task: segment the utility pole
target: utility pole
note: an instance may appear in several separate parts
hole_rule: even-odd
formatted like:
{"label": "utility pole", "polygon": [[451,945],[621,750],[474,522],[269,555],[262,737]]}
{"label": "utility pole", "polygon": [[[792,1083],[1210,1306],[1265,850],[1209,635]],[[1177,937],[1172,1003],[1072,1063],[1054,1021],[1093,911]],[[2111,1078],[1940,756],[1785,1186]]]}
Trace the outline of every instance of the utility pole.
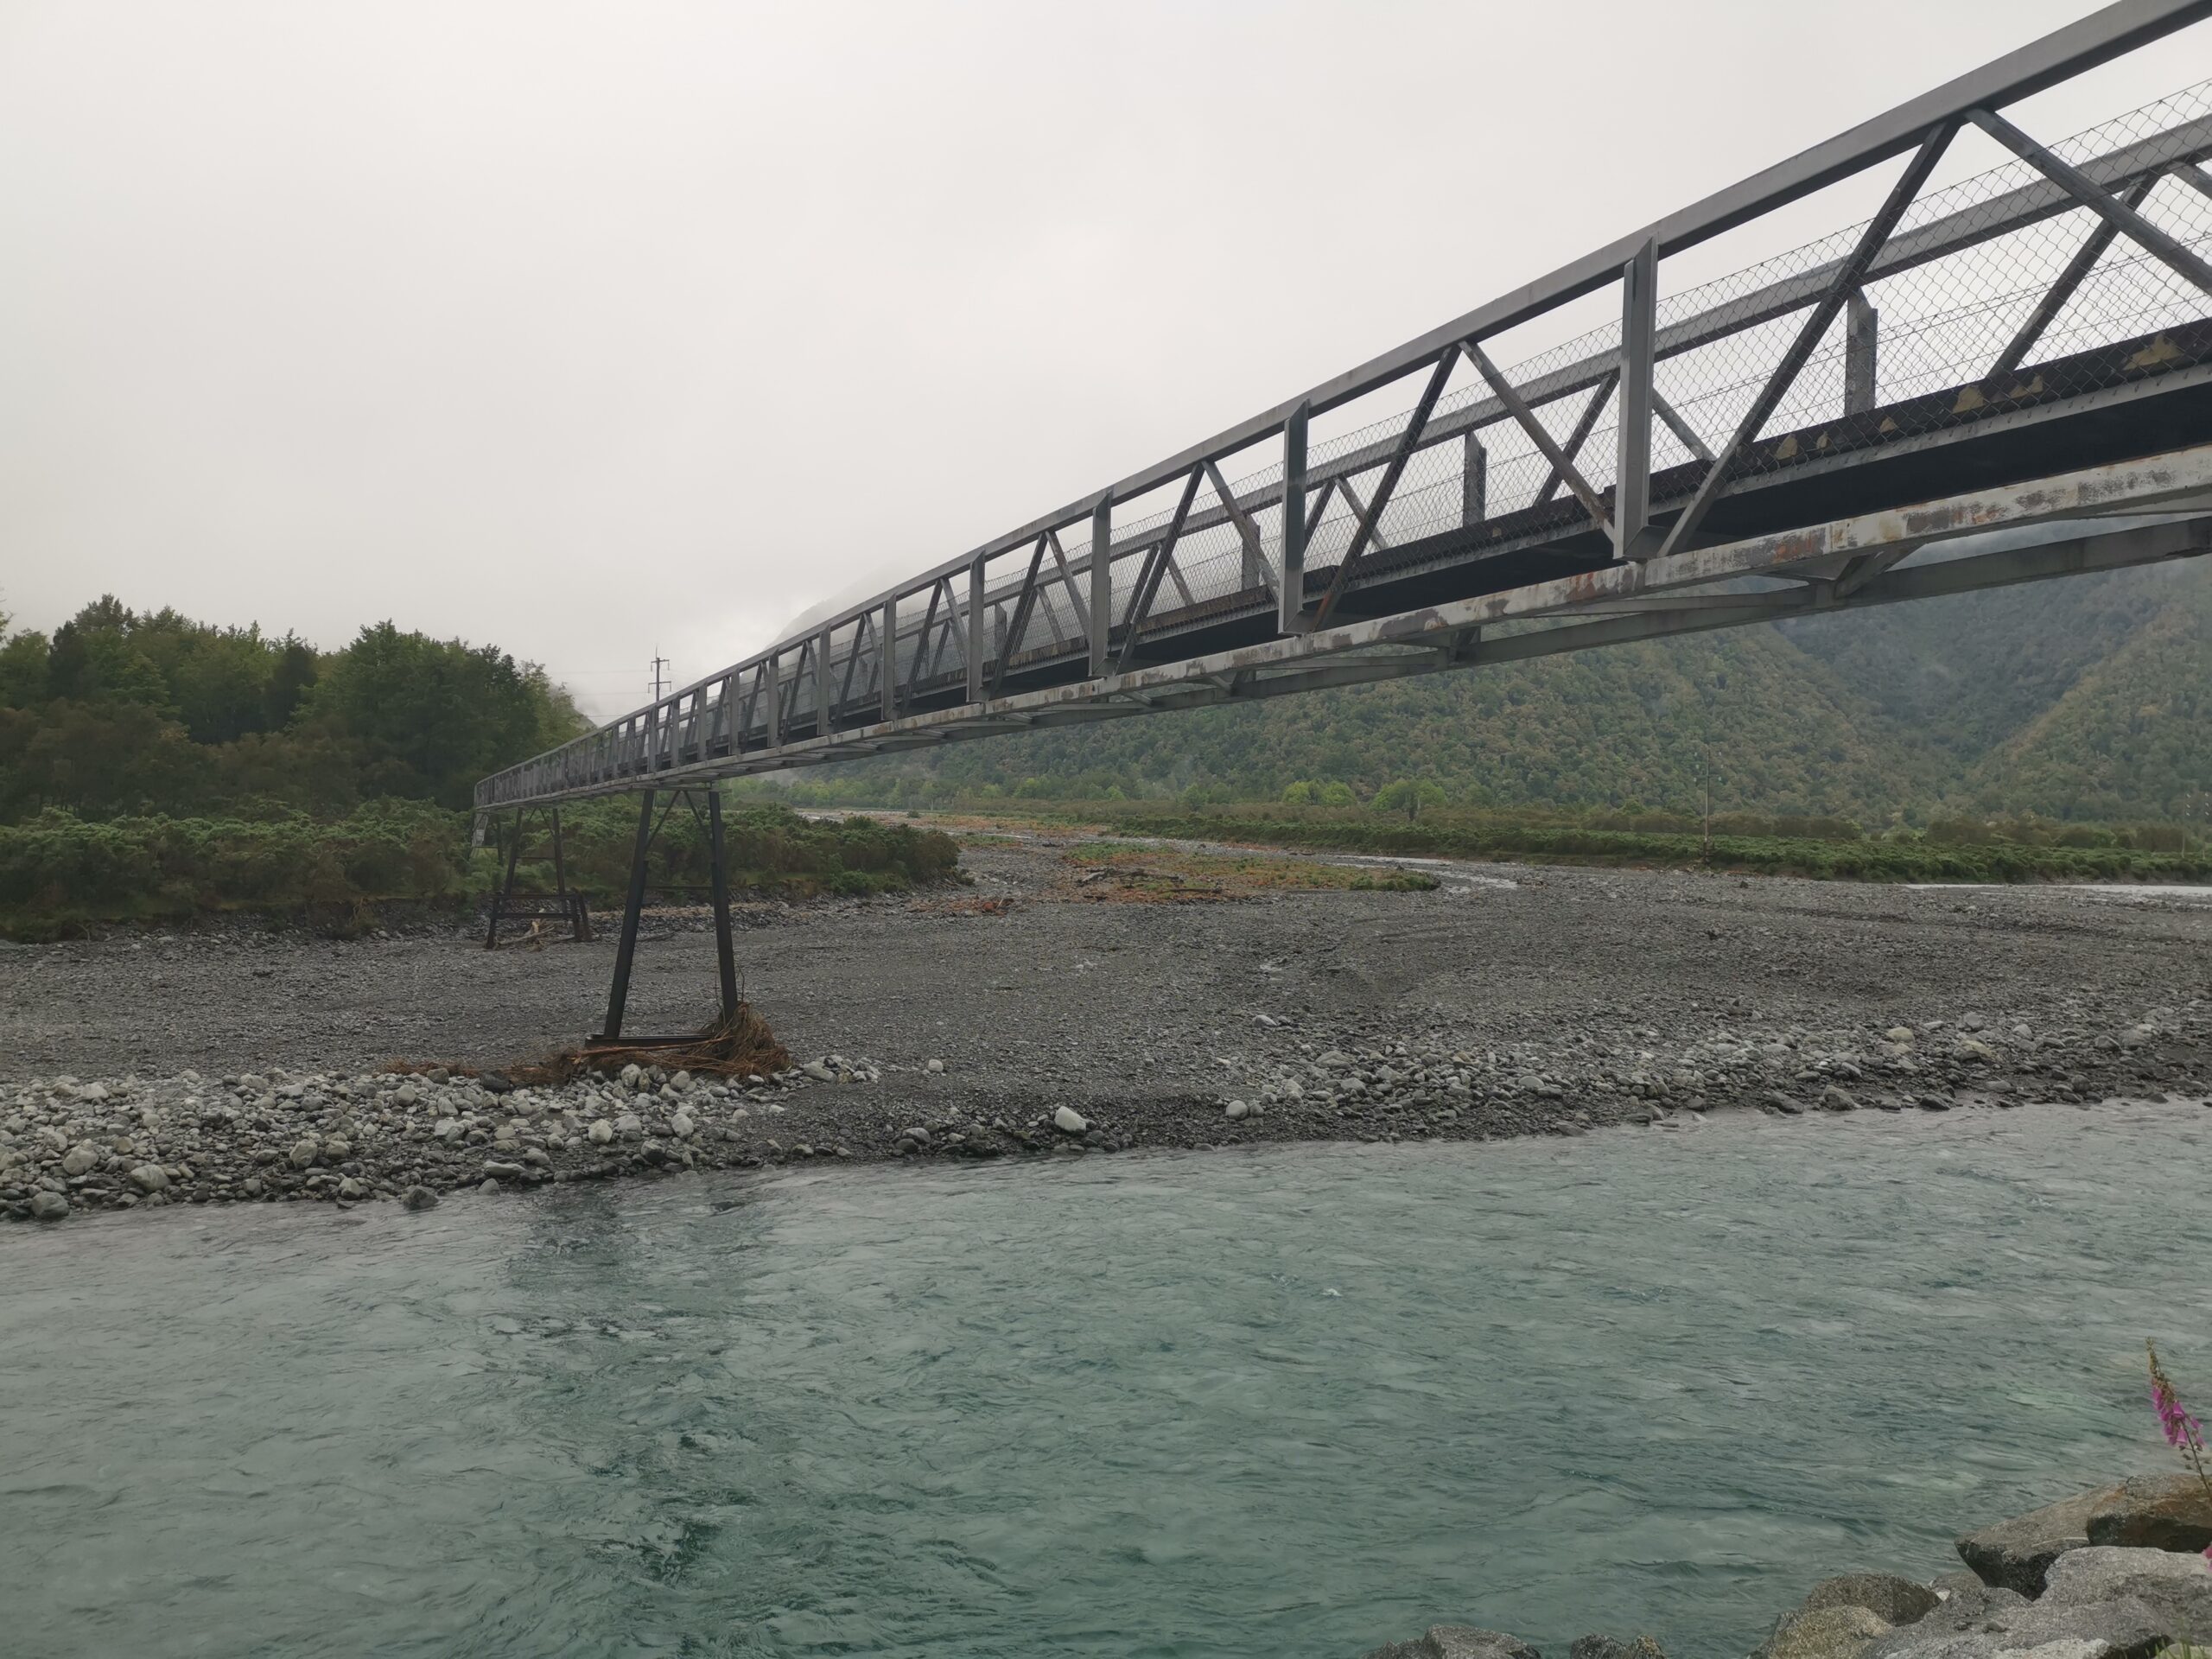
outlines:
{"label": "utility pole", "polygon": [[1702,810],[1702,861],[1709,866],[1712,861],[1710,810],[1710,752],[1708,744],[1703,753],[1700,772]]}
{"label": "utility pole", "polygon": [[658,704],[664,694],[664,671],[670,665],[667,658],[657,653],[652,660],[652,701]]}

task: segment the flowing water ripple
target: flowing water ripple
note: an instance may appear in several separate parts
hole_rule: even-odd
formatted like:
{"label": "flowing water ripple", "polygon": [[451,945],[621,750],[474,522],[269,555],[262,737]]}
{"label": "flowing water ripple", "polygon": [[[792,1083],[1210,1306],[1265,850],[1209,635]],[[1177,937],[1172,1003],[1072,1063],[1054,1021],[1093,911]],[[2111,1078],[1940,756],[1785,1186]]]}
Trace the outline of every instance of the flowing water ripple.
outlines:
{"label": "flowing water ripple", "polygon": [[1303,1147],[991,1166],[700,1178],[496,1200],[459,1198],[423,1216],[288,1206],[93,1218],[0,1236],[0,1614],[11,1650],[50,1655],[867,1655],[1341,1659],[1444,1618],[1510,1628],[1551,1651],[1585,1630],[1655,1630],[1678,1656],[1741,1654],[1814,1577],[1851,1569],[1948,1570],[1955,1531],[2115,1473],[2162,1465],[2140,1371],[2141,1338],[2159,1337],[2179,1376],[2212,1377],[2212,1112],[2182,1105],[1710,1123],[1693,1132],[1464,1146]]}

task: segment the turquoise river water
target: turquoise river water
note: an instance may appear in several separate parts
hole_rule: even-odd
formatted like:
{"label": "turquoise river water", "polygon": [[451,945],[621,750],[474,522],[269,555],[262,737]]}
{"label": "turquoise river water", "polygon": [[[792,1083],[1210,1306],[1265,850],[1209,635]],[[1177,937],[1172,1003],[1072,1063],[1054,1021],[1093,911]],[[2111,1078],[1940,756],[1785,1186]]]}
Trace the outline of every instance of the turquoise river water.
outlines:
{"label": "turquoise river water", "polygon": [[2212,1394],[2212,1110],[2179,1104],[1713,1123],[1527,1142],[1065,1159],[1048,1165],[864,1168],[452,1198],[431,1213],[292,1206],[116,1216],[0,1235],[0,1624],[9,1652],[54,1656],[1061,1655],[1342,1659],[1444,1618],[1510,1629],[1552,1653],[1583,1630],[1650,1630],[1682,1659],[1743,1654],[1814,1578],[1848,1569],[1950,1570],[1952,1534],[2107,1476],[2164,1466],[2142,1382],[2141,1339],[2160,1337],[2177,1377]]}

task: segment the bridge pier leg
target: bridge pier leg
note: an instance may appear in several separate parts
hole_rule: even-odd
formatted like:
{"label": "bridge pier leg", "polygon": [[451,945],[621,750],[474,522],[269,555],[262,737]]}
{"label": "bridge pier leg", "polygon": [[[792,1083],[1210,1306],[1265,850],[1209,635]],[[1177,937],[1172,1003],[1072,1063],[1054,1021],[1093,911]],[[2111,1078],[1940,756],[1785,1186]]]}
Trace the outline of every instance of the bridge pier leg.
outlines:
{"label": "bridge pier leg", "polygon": [[512,893],[516,876],[523,836],[524,808],[517,807],[503,878],[492,896],[485,947],[487,950],[497,948],[499,931],[505,906]]}
{"label": "bridge pier leg", "polygon": [[711,895],[714,911],[722,1016],[725,1022],[734,1018],[737,1009],[738,994],[726,861],[725,841],[719,787],[709,784],[708,790]]}
{"label": "bridge pier leg", "polygon": [[557,898],[571,920],[573,938],[578,943],[589,943],[593,937],[588,902],[582,890],[573,893],[566,887],[563,835],[559,807],[551,808],[552,850]]}
{"label": "bridge pier leg", "polygon": [[620,1038],[645,886],[647,853],[653,830],[654,791],[642,791],[636,840],[605,1025],[596,1041],[613,1042]]}

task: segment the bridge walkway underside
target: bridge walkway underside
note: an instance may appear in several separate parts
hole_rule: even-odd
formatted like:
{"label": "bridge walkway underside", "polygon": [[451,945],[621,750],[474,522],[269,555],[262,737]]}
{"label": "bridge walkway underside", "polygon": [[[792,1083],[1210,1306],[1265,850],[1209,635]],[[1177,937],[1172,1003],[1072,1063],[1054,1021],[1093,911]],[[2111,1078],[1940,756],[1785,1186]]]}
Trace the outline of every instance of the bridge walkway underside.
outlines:
{"label": "bridge walkway underside", "polygon": [[665,750],[658,765],[591,785],[550,789],[546,798],[671,787],[1055,726],[1232,702],[1503,662],[2198,556],[2212,550],[2212,435],[2184,448],[1783,530],[1643,561],[1614,561],[1541,581],[1420,605],[1303,635],[1269,639],[1131,670],[933,709],[821,737],[798,736],[772,753],[721,753]]}

